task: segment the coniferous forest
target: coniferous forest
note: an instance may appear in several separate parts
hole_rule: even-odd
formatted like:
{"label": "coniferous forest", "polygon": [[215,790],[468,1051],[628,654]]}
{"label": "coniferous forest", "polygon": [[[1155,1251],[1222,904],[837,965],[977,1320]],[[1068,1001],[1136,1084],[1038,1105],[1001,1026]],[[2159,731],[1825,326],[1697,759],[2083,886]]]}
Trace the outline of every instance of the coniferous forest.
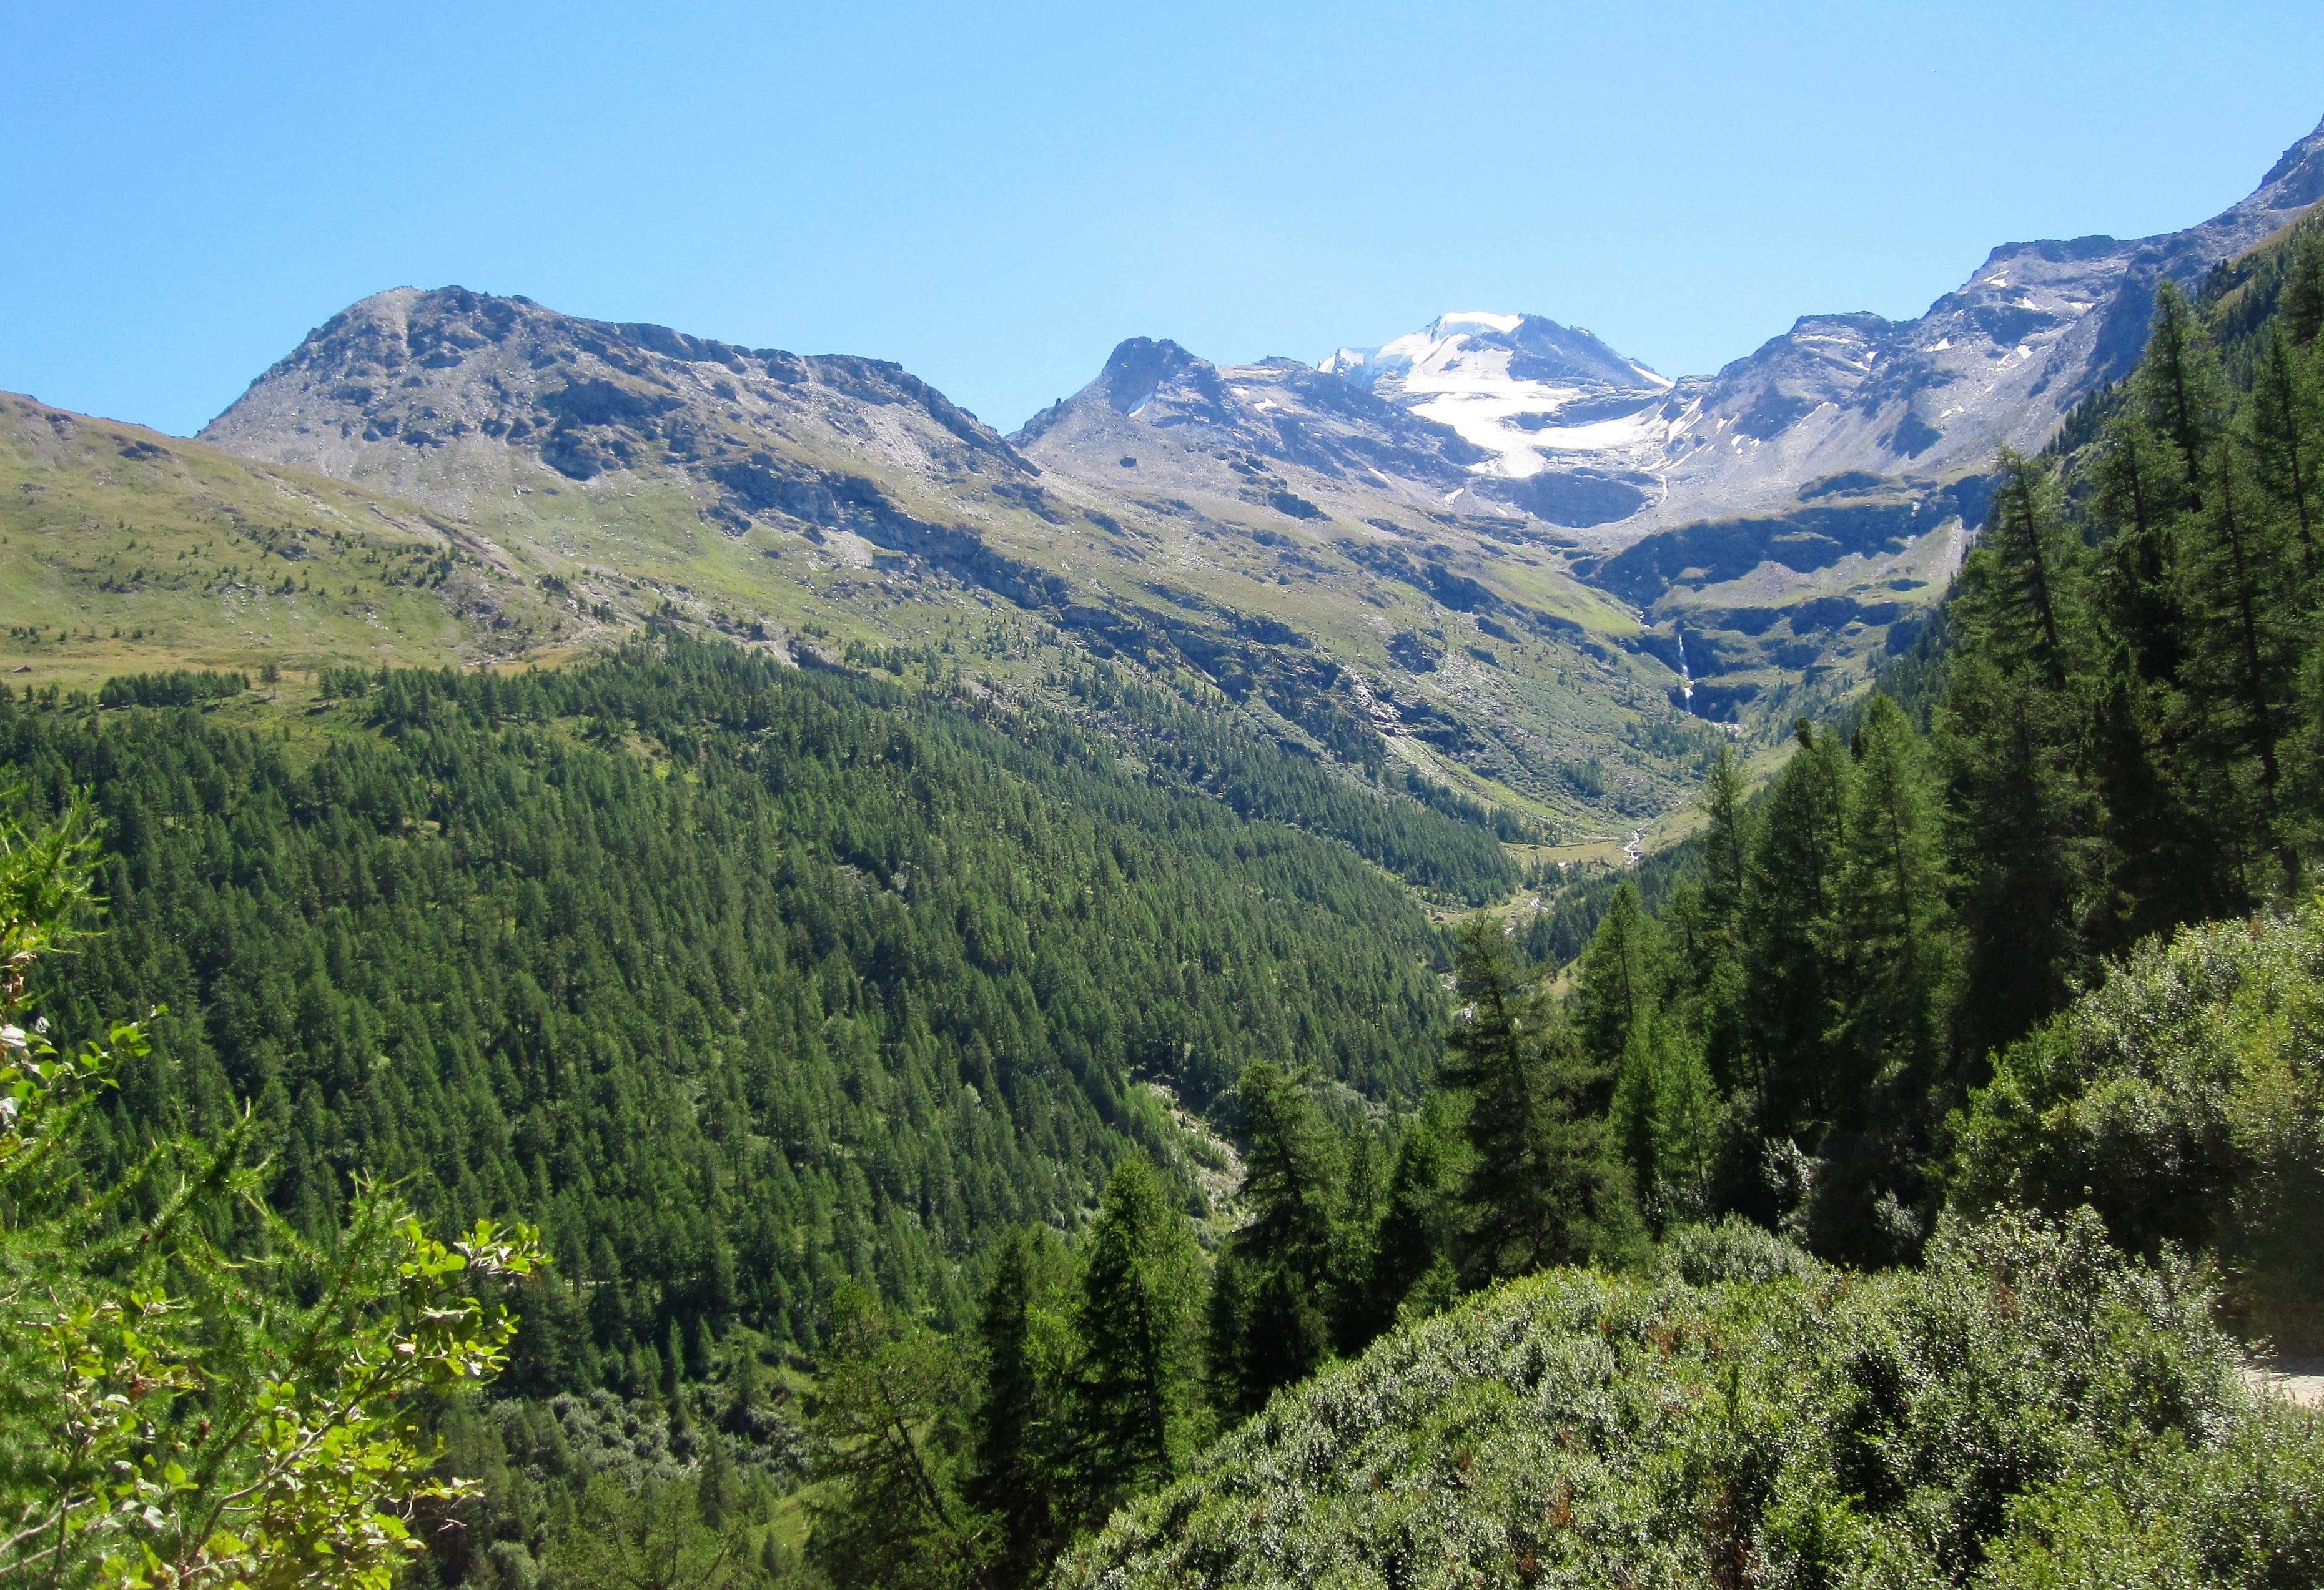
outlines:
{"label": "coniferous forest", "polygon": [[[0,1129],[11,1274],[49,1300],[0,1429],[15,1558],[56,1582],[255,1583],[283,1551],[414,1585],[972,1586],[1175,1583],[2316,1583],[2324,1436],[2241,1374],[2255,1350],[2324,1351],[2324,228],[2311,224],[2156,302],[2148,351],[2037,456],[2001,455],[1991,512],[1937,623],[1835,722],[1799,721],[1779,772],[1755,788],[1731,752],[1711,767],[1694,839],[1648,865],[1443,930],[1423,906],[1501,901],[1518,875],[1487,813],[1360,786],[1107,672],[1072,682],[1112,730],[966,693],[913,692],[663,632],[595,663],[529,674],[336,671],[297,730],[218,717],[244,681],[124,681],[98,696],[4,701],[12,1107]],[[40,1412],[134,1380],[154,1411],[85,1417],[59,1447]],[[248,1361],[256,1413],[235,1424],[228,1366]],[[400,1501],[345,1475],[403,1475]]]}

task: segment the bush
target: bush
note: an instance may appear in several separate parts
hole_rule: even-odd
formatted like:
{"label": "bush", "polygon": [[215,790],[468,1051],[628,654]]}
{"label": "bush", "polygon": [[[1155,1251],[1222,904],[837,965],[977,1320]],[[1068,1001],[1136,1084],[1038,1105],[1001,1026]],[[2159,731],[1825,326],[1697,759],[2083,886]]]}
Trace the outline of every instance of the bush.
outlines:
{"label": "bush", "polygon": [[2324,1440],[2307,1416],[2246,1391],[2198,1270],[2123,1256],[2087,1211],[2057,1224],[2017,1216],[1941,1226],[1924,1270],[1851,1275],[1729,1229],[1684,1236],[1667,1262],[1692,1273],[1775,1271],[1769,1279],[1689,1282],[1563,1269],[1514,1282],[1382,1343],[1359,1360],[1277,1397],[1266,1412],[1214,1448],[1192,1477],[1126,1510],[1061,1566],[1060,1586],[1165,1585],[1737,1584],[2113,1582],[2175,1573],[2251,1585],[2312,1582],[2319,1549],[2306,1522],[2324,1503]]}
{"label": "bush", "polygon": [[2249,1334],[2272,1336],[2289,1351],[2324,1351],[2324,905],[2312,903],[2291,917],[2185,928],[2168,944],[2152,940],[2110,973],[2104,984],[2005,1052],[1960,1126],[1961,1172],[1953,1198],[1972,1211],[2008,1200],[2056,1212],[2089,1202],[2121,1245],[2150,1255],[2169,1242],[2217,1255],[2229,1318]]}

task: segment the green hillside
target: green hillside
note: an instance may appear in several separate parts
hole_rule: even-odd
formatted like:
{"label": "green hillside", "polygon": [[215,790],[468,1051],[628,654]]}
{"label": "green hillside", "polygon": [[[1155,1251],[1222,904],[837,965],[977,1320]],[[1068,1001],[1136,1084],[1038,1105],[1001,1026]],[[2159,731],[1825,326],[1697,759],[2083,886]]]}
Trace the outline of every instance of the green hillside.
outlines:
{"label": "green hillside", "polygon": [[1081,1224],[1111,1162],[1139,1145],[1193,1184],[1190,1149],[1148,1079],[1202,1103],[1256,1055],[1295,1057],[1379,1098],[1411,1096],[1439,1010],[1436,935],[1402,889],[1343,847],[1118,770],[1107,748],[1059,722],[974,716],[885,687],[673,641],[561,674],[387,674],[292,740],[180,710],[0,703],[0,752],[39,816],[88,786],[106,823],[106,933],[44,979],[44,1008],[61,1031],[96,1032],[105,1014],[162,1003],[151,1056],[125,1072],[102,1162],[122,1166],[171,1122],[219,1131],[239,1098],[254,1104],[275,1156],[269,1199],[305,1229],[332,1221],[357,1170],[401,1178],[433,1218],[524,1217],[543,1224],[562,1281],[535,1303],[521,1356],[538,1389],[651,1388],[638,1355],[740,1327],[811,1350],[842,1280],[959,1320],[978,1253],[1013,1223]]}
{"label": "green hillside", "polygon": [[601,639],[614,627],[540,585],[536,572],[458,520],[304,471],[255,464],[207,446],[0,394],[0,666],[15,685],[90,686],[107,676],[186,666],[244,669],[489,662]]}
{"label": "green hillside", "polygon": [[1677,710],[1675,672],[1640,646],[1635,615],[1567,572],[1562,553],[1507,530],[1360,496],[1276,507],[1284,480],[1239,458],[1248,493],[1191,496],[1135,484],[1102,490],[1037,465],[909,373],[879,361],[742,348],[655,326],[586,321],[530,302],[448,289],[378,293],[321,326],[202,433],[215,446],[346,480],[456,518],[590,605],[632,606],[803,654],[863,645],[948,649],[1010,689],[1036,685],[1060,649],[1226,710],[1354,783],[1375,784],[1382,763],[1582,839],[1610,836],[1682,802],[1718,732]]}
{"label": "green hillside", "polygon": [[[2314,1584],[2319,1429],[2237,1373],[2319,1337],[2324,699],[2324,225],[2310,222],[2156,304],[2147,354],[2036,456],[2000,455],[1993,509],[1935,623],[1877,692],[1794,731],[1763,791],[1734,749],[1649,703],[1609,629],[1565,629],[1535,575],[1350,542],[1397,685],[1263,608],[1207,596],[1248,552],[1209,519],[1167,542],[1050,488],[991,434],[896,370],[570,321],[517,301],[409,294],[326,329],[236,407],[244,421],[407,492],[493,489],[405,520],[384,501],[23,406],[8,556],[148,620],[15,636],[51,675],[0,694],[0,1268],[23,1276],[0,1385],[0,1498],[26,1518],[0,1567],[132,1583],[89,1542],[133,1539],[355,1585],[356,1556],[420,1587],[1007,1590],[1040,1584]],[[1508,698],[1452,693],[1452,629],[1388,630],[1422,594],[1611,711],[1522,799],[1473,729]],[[1689,843],[1636,867],[1563,869],[1543,826],[1650,809],[1703,766]],[[327,596],[360,654],[256,644]],[[1176,595],[1154,608],[1082,566],[1102,536]],[[169,1510],[263,1495],[288,1522],[246,1538]],[[397,619],[442,657],[498,667],[378,667]],[[1783,530],[1730,525],[1693,551],[1739,562]],[[175,526],[171,574],[141,565],[149,523]],[[149,666],[92,690],[106,646]]]}

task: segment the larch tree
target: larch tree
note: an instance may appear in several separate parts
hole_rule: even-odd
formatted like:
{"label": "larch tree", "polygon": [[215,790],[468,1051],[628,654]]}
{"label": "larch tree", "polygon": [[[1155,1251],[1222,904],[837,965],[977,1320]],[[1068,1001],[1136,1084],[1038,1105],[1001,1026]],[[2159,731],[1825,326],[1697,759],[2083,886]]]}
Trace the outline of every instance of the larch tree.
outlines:
{"label": "larch tree", "polygon": [[1606,1117],[1611,1080],[1608,1069],[1593,1062],[1560,1012],[1538,990],[1523,986],[1500,924],[1479,917],[1462,925],[1456,946],[1456,991],[1464,1006],[1449,1035],[1439,1082],[1462,1096],[1468,1162],[1458,1198],[1464,1218],[1456,1265],[1463,1284],[1474,1287],[1554,1264],[1619,1260],[1635,1251],[1643,1232],[1630,1176],[1616,1152]]}

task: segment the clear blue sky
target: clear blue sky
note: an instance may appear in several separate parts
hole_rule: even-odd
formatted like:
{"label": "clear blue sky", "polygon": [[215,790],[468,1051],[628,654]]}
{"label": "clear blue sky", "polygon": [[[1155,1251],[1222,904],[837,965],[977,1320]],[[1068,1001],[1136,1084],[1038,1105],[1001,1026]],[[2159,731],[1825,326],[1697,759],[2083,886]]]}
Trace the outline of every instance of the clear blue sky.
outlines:
{"label": "clear blue sky", "polygon": [[1121,336],[1166,335],[1221,362],[1385,340],[1449,308],[1528,309],[1585,326],[1669,374],[1711,370],[1813,310],[1914,315],[2007,239],[2176,229],[2226,207],[2324,113],[2324,5],[2260,0],[2228,8],[2127,4],[1406,5],[1314,4],[760,5],[69,4],[0,2],[0,97],[10,153],[0,170],[0,384],[68,407],[191,432],[330,313],[379,288],[456,282],[596,317],[657,321],[741,344],[895,358],[1005,430],[1089,378]]}

